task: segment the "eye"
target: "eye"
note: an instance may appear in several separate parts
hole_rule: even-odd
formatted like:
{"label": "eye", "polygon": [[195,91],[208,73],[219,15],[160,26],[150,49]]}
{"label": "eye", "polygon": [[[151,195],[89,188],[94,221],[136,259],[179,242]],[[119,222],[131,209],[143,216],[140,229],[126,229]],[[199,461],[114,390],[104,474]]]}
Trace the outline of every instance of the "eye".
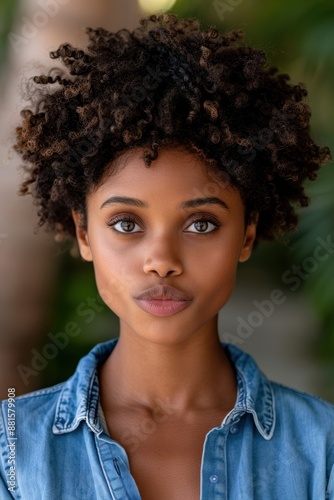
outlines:
{"label": "eye", "polygon": [[[139,226],[134,218],[130,216],[118,216],[113,219],[107,223],[107,225],[112,228],[111,229],[117,233],[124,234],[131,234],[140,232],[140,226]],[[139,231],[138,230],[134,231],[136,225],[139,229]]]}
{"label": "eye", "polygon": [[203,216],[203,217],[197,219],[193,221],[189,227],[194,226],[196,231],[188,231],[190,232],[194,232],[198,234],[206,234],[210,233],[219,228],[221,224],[215,219],[211,217],[207,216]]}

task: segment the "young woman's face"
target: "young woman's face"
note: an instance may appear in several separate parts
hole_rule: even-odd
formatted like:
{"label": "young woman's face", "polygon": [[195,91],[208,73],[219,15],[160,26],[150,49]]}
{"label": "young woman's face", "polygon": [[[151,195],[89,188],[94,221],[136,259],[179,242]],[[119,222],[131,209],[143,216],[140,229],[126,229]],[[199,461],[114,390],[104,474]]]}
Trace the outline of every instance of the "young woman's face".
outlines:
{"label": "young woman's face", "polygon": [[[116,174],[107,178],[102,185],[87,197],[87,231],[79,230],[78,215],[73,212],[80,252],[83,259],[93,262],[98,290],[103,300],[120,317],[120,334],[137,336],[153,342],[169,344],[186,340],[194,335],[217,334],[217,314],[229,298],[234,286],[237,263],[249,259],[256,231],[255,224],[245,225],[243,204],[238,191],[228,188],[221,182],[213,183],[202,160],[190,153],[175,149],[161,149],[158,158],[147,169],[141,157],[143,151],[137,150],[124,157]],[[158,287],[156,296],[139,297],[146,291],[158,285],[169,285],[177,290],[170,294],[167,289]]]}

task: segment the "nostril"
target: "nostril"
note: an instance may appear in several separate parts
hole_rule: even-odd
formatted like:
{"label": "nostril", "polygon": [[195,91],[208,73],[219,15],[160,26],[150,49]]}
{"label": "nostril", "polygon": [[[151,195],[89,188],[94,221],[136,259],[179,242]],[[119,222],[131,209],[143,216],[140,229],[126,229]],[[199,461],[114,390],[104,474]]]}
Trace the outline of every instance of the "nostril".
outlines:
{"label": "nostril", "polygon": [[152,269],[152,271],[156,273],[161,277],[163,278],[168,276],[176,272],[175,270],[169,270],[166,272]]}
{"label": "nostril", "polygon": [[182,267],[181,263],[162,261],[155,259],[144,264],[143,269],[145,273],[155,273],[162,277],[166,277],[172,275],[178,275],[182,273]]}

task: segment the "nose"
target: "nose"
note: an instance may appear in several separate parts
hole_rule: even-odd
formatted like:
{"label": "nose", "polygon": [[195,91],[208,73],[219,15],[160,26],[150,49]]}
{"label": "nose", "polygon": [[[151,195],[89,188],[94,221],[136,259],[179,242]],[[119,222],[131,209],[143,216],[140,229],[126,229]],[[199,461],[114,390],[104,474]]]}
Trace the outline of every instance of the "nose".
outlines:
{"label": "nose", "polygon": [[148,245],[147,253],[143,267],[144,272],[148,274],[153,273],[157,274],[161,277],[165,277],[171,275],[181,275],[183,268],[180,258],[179,253],[174,242],[171,241],[166,238],[162,238],[153,242]]}

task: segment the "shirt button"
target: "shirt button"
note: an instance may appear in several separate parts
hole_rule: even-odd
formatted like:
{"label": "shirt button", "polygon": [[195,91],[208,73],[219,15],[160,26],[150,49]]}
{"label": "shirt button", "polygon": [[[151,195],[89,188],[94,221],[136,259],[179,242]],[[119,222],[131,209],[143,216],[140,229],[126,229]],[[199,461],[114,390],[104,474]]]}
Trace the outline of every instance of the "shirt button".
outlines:
{"label": "shirt button", "polygon": [[230,428],[230,433],[232,434],[236,434],[238,431],[238,427],[236,426],[234,426]]}
{"label": "shirt button", "polygon": [[209,477],[211,483],[217,483],[218,481],[218,476],[216,475],[211,475],[210,478]]}

